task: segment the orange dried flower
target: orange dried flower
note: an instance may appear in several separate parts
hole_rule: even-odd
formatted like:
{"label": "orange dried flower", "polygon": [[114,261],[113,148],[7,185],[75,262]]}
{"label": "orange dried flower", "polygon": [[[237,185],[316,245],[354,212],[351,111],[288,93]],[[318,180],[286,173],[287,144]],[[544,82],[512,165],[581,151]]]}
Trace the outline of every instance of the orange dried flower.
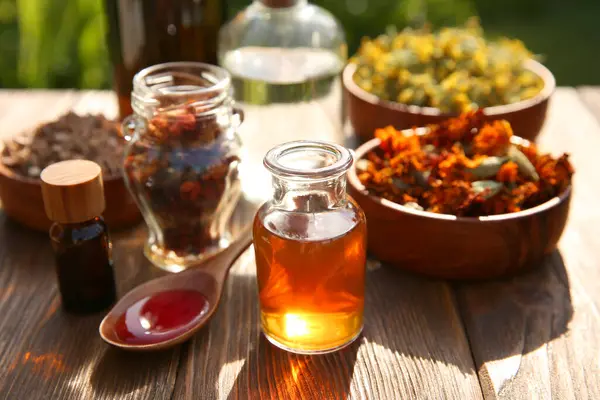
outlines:
{"label": "orange dried flower", "polygon": [[447,184],[442,184],[433,188],[425,194],[425,199],[427,199],[430,204],[430,210],[437,213],[461,215],[477,197],[478,195],[473,192],[469,183],[464,181],[454,181]]}
{"label": "orange dried flower", "polygon": [[509,161],[501,166],[496,176],[496,180],[500,182],[509,182],[513,183],[517,181],[519,171],[516,163],[512,161]]}
{"label": "orange dried flower", "polygon": [[558,185],[562,182],[568,181],[573,173],[573,169],[568,160],[568,156],[564,155],[556,160],[552,159],[549,155],[543,155],[538,158],[536,164],[536,169],[542,179],[553,185]]}
{"label": "orange dried flower", "polygon": [[570,185],[573,169],[566,154],[556,159],[548,155],[539,155],[536,146],[527,142],[512,144],[513,131],[507,121],[495,121],[485,124],[483,113],[478,111],[447,120],[438,125],[430,126],[426,133],[397,131],[391,126],[376,131],[376,137],[381,140],[381,145],[366,155],[367,166],[358,171],[358,177],[370,193],[401,204],[411,203],[412,207],[421,208],[427,211],[462,216],[480,216],[515,212],[538,205],[561,193]]}
{"label": "orange dried flower", "polygon": [[505,155],[510,144],[510,139],[513,135],[512,129],[510,125],[507,121],[501,120],[499,121],[493,121],[491,124],[485,125],[480,129],[478,134],[474,137],[472,145],[474,153],[489,156],[500,156]]}

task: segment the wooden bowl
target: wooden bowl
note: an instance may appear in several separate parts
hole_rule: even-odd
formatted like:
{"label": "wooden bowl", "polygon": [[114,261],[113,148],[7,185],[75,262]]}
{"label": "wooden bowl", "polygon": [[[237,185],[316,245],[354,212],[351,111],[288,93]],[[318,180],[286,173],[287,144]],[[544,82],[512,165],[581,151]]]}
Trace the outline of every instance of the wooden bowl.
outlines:
{"label": "wooden bowl", "polygon": [[[41,189],[40,180],[19,175],[7,167],[0,163],[0,198],[2,202],[2,208],[7,216],[28,227],[40,231],[48,231],[51,224],[45,213]],[[123,179],[118,177],[104,179],[104,189],[106,200],[106,209],[104,215],[108,227],[116,230],[128,227],[138,222],[141,216],[137,206],[125,186]]]}
{"label": "wooden bowl", "polygon": [[[363,143],[373,138],[376,129],[391,125],[398,129],[406,129],[438,123],[454,115],[442,113],[439,109],[431,107],[421,107],[383,100],[359,87],[352,78],[357,68],[356,64],[350,63],[345,68],[343,72],[343,81],[349,119],[355,132]],[[530,99],[510,104],[484,108],[484,113],[489,120],[504,119],[509,121],[516,135],[532,141],[537,137],[543,126],[546,116],[549,100],[555,89],[556,84],[553,74],[541,64],[533,60],[527,60],[526,67],[544,80],[544,87],[538,95]]]}
{"label": "wooden bowl", "polygon": [[[545,256],[554,250],[566,224],[571,196],[571,186],[560,195],[536,207],[515,213],[483,217],[459,217],[415,210],[369,194],[357,177],[356,170],[353,166],[348,174],[349,192],[366,214],[368,226],[368,250],[375,257],[388,264],[432,277],[448,279],[486,279],[507,276],[538,266]],[[358,160],[380,144],[379,139],[373,139],[359,147],[354,158]],[[529,141],[514,137],[516,143],[527,145]]]}

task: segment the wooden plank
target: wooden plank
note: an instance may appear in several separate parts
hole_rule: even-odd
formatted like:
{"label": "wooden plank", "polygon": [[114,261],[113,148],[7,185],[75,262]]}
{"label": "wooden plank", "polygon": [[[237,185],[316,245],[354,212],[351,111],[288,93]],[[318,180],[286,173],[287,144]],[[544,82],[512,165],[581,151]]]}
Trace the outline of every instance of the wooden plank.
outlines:
{"label": "wooden plank", "polygon": [[584,86],[578,88],[578,93],[581,99],[584,103],[600,122],[600,87]]}
{"label": "wooden plank", "polygon": [[481,395],[470,352],[449,286],[445,283],[422,279],[387,268],[379,268],[368,272],[367,300],[365,328],[362,337],[351,346],[337,353],[320,356],[298,356],[281,351],[268,343],[260,333],[253,251],[248,250],[232,270],[220,308],[208,327],[193,338],[185,350],[186,355],[180,367],[174,397],[178,399],[276,399],[479,399]]}
{"label": "wooden plank", "polygon": [[598,207],[600,171],[595,164],[600,143],[600,126],[579,98],[575,89],[559,89],[553,98],[546,127],[539,139],[540,150],[555,153],[569,152],[576,170],[569,222],[556,252],[537,271],[505,281],[476,284],[457,285],[457,295],[485,399],[550,399],[600,399],[600,277],[600,211]]}

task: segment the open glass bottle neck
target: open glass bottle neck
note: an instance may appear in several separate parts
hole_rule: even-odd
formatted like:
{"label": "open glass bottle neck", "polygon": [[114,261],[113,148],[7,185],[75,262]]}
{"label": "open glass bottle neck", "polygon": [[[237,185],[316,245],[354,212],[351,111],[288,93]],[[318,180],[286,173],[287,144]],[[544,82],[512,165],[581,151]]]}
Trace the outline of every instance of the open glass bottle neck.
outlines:
{"label": "open glass bottle neck", "polygon": [[[233,138],[235,130],[240,124],[244,115],[234,107],[230,75],[225,69],[204,63],[192,62],[170,62],[149,67],[137,73],[134,78],[131,98],[134,114],[124,120],[123,130],[125,138],[129,140],[134,137],[154,143],[169,143],[191,145],[203,145],[211,142],[225,134],[228,139]],[[182,131],[186,132],[183,136]]]}
{"label": "open glass bottle neck", "polygon": [[273,195],[272,206],[287,210],[313,213],[345,206],[346,202],[346,178],[345,174],[352,164],[353,160],[352,156],[348,150],[336,144],[319,141],[296,141],[283,144],[274,148],[267,153],[264,163],[266,168],[273,174]]}
{"label": "open glass bottle neck", "polygon": [[346,179],[344,174],[324,180],[297,180],[289,179],[273,176],[273,196],[272,205],[283,210],[311,213],[316,213],[343,207],[345,206],[347,201],[346,192]]}

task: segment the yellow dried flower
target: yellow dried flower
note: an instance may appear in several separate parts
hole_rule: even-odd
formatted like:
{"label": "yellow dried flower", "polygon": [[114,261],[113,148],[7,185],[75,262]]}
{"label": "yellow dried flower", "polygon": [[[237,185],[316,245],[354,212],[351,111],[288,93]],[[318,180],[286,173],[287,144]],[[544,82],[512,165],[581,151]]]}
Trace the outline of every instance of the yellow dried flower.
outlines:
{"label": "yellow dried flower", "polygon": [[521,41],[512,39],[501,39],[497,41],[485,41],[478,19],[469,19],[464,27],[441,28],[438,32],[431,33],[428,26],[418,30],[408,28],[400,32],[391,32],[373,39],[364,38],[360,48],[351,61],[359,66],[353,79],[360,87],[382,98],[415,105],[436,107],[446,113],[458,113],[478,108],[506,104],[534,97],[543,89],[543,81],[539,76],[524,68],[523,62],[533,57]]}

